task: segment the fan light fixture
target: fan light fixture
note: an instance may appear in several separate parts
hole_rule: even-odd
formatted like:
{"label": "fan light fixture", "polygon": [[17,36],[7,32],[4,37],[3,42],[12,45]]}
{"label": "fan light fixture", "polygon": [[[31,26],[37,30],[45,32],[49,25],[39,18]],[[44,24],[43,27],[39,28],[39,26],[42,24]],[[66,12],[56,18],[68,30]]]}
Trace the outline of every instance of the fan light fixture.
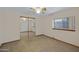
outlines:
{"label": "fan light fixture", "polygon": [[32,10],[39,14],[40,13],[45,13],[46,12],[46,8],[42,7],[35,7],[31,8],[34,9]]}

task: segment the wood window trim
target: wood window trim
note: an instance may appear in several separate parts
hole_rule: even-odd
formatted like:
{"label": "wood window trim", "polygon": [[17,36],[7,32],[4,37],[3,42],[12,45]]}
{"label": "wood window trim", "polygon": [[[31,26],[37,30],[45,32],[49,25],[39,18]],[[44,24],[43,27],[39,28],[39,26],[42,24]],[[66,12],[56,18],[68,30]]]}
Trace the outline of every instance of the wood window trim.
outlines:
{"label": "wood window trim", "polygon": [[64,29],[52,28],[54,30],[59,30],[70,31],[75,32],[75,30],[69,29]]}

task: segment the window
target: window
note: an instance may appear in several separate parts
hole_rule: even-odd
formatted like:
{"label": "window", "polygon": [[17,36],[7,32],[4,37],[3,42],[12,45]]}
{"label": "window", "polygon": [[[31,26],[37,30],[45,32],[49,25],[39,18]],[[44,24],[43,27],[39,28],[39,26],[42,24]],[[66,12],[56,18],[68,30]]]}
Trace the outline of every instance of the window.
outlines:
{"label": "window", "polygon": [[66,30],[75,30],[75,25],[74,18],[69,17],[65,17],[63,18],[56,18],[53,20],[52,21],[53,27],[52,25],[53,29]]}

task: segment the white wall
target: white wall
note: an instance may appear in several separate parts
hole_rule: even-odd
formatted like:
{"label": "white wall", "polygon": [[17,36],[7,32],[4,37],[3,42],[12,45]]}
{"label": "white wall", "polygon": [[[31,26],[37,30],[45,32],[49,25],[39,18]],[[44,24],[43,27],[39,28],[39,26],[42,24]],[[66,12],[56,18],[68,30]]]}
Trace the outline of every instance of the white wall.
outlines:
{"label": "white wall", "polygon": [[[4,37],[5,32],[4,32],[5,28],[4,28],[5,23],[4,23],[4,18],[6,18],[4,17],[4,14],[3,14],[4,13],[4,10],[0,9],[0,45],[1,45],[1,43],[5,37]],[[3,13],[2,12],[3,12]]]}
{"label": "white wall", "polygon": [[20,38],[20,27],[19,24],[20,26],[19,18],[19,14],[16,12],[10,9],[6,8],[0,8],[0,44],[7,42],[14,41],[15,40],[19,40]]}
{"label": "white wall", "polygon": [[36,35],[44,34],[43,33],[43,24],[44,24],[42,19],[44,18],[40,17],[36,19]]}
{"label": "white wall", "polygon": [[[42,17],[41,16],[40,24],[41,22],[40,28],[41,30],[38,32],[42,33],[41,32],[42,29],[43,35],[44,34],[47,35],[51,37],[54,37],[60,40],[74,45],[79,46],[79,8],[69,8],[69,9],[57,12],[48,16]],[[58,17],[67,17],[68,16],[75,16],[75,27],[76,31],[75,32],[69,31],[57,30],[53,30],[52,27],[52,22],[53,18]]]}

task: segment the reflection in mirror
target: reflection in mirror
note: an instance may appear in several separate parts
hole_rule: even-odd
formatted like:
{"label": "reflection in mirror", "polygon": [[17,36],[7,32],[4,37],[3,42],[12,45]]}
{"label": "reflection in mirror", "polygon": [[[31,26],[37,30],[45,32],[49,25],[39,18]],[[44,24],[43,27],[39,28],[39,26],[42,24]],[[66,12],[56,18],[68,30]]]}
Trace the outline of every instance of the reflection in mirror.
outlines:
{"label": "reflection in mirror", "polygon": [[52,21],[52,28],[58,30],[64,30],[71,31],[75,31],[75,17],[73,16],[69,17],[65,17],[61,18],[56,18],[53,20]]}

